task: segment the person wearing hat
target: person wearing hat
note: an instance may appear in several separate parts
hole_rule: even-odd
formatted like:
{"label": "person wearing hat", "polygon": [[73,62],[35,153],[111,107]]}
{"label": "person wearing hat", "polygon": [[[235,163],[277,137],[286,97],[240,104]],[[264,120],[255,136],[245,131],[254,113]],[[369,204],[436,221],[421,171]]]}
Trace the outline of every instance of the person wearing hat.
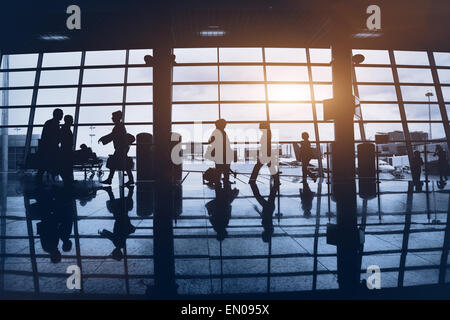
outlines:
{"label": "person wearing hat", "polygon": [[117,111],[112,114],[112,120],[114,124],[114,127],[111,133],[100,138],[98,142],[104,145],[113,142],[115,151],[113,155],[108,159],[107,166],[110,170],[108,178],[100,183],[107,184],[111,184],[114,176],[115,170],[121,169],[125,169],[129,179],[125,186],[130,186],[134,184],[134,179],[132,173],[132,163],[130,167],[128,160],[129,143],[128,138],[127,132],[124,125],[122,121],[122,111]]}
{"label": "person wearing hat", "polygon": [[227,124],[225,119],[218,119],[215,123],[216,128],[213,132],[208,142],[209,144],[205,154],[205,158],[211,160],[215,162],[215,166],[219,177],[219,182],[223,174],[223,179],[224,183],[229,183],[230,167],[231,163],[234,158],[234,152],[232,148],[228,137],[225,131],[226,124]]}
{"label": "person wearing hat", "polygon": [[277,164],[276,154],[272,154],[272,134],[270,128],[270,124],[267,122],[261,122],[259,128],[263,132],[260,141],[260,149],[257,157],[257,161],[252,171],[249,183],[255,182],[257,179],[260,170],[265,163],[268,167],[270,173],[274,180],[276,186],[280,185],[279,174]]}

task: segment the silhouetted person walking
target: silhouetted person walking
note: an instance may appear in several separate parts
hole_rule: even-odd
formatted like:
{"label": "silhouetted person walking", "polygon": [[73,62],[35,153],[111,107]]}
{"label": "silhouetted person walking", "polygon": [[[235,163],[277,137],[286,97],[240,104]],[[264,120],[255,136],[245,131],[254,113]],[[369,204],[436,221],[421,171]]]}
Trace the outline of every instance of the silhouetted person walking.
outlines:
{"label": "silhouetted person walking", "polygon": [[310,160],[313,158],[313,149],[311,148],[311,144],[309,140],[309,135],[307,132],[303,132],[302,137],[303,141],[300,142],[301,148],[300,152],[302,165],[302,181],[305,182],[307,181],[307,176],[310,176],[313,180],[315,182],[317,178],[308,168]]}
{"label": "silhouetted person walking", "polygon": [[279,178],[278,165],[276,155],[272,154],[272,135],[269,123],[265,122],[261,122],[259,127],[262,132],[262,136],[260,140],[260,149],[257,157],[257,161],[252,171],[249,183],[255,182],[263,165],[267,164],[271,175],[274,179],[275,186],[279,186],[280,182]]}
{"label": "silhouetted person walking", "polygon": [[132,141],[129,140],[131,135],[127,134],[124,124],[122,122],[122,111],[117,111],[112,114],[112,120],[114,124],[114,127],[111,133],[105,136],[101,137],[98,141],[105,145],[113,141],[115,151],[113,155],[109,157],[107,162],[107,166],[110,170],[108,178],[100,183],[107,184],[111,184],[116,170],[125,170],[128,176],[128,181],[125,186],[130,186],[134,184],[134,180],[132,170],[133,163],[132,159],[127,156]]}
{"label": "silhouetted person walking", "polygon": [[71,130],[71,127],[73,123],[73,117],[70,115],[65,115],[64,118],[64,123],[61,128],[61,158],[60,156],[61,162],[61,169],[60,173],[65,185],[69,185],[72,184],[74,179],[73,174],[73,134]]}
{"label": "silhouetted person walking", "polygon": [[438,156],[438,168],[440,177],[440,181],[446,181],[448,180],[447,171],[448,164],[447,155],[445,151],[440,145],[436,145],[436,149],[434,155],[434,156]]}
{"label": "silhouetted person walking", "polygon": [[254,207],[261,217],[262,218],[261,223],[263,227],[262,238],[263,242],[268,243],[271,239],[274,230],[273,223],[273,213],[275,210],[275,199],[278,188],[275,184],[270,188],[270,193],[267,200],[261,195],[255,181],[251,181],[250,184],[254,197],[261,206],[263,210],[261,210],[255,205]]}
{"label": "silhouetted person walking", "polygon": [[205,158],[211,160],[215,162],[215,167],[218,175],[218,179],[219,183],[222,176],[223,176],[223,183],[229,183],[230,167],[231,163],[234,158],[234,152],[232,148],[228,137],[225,131],[226,124],[226,120],[220,119],[215,122],[216,129],[213,132],[208,142],[210,144],[206,151]]}
{"label": "silhouetted person walking", "polygon": [[37,177],[38,181],[42,181],[42,178],[44,171],[50,172],[54,179],[57,174],[57,161],[59,154],[60,132],[60,127],[59,123],[63,117],[63,111],[58,108],[53,110],[53,118],[45,122],[42,132],[38,150],[39,156],[38,155],[39,162],[38,166],[39,168]]}
{"label": "silhouetted person walking", "polygon": [[420,180],[421,174],[421,168],[424,163],[420,155],[420,152],[416,150],[415,152],[414,150],[413,157],[411,163],[411,172],[413,183],[416,187],[417,189],[421,189],[421,184]]}

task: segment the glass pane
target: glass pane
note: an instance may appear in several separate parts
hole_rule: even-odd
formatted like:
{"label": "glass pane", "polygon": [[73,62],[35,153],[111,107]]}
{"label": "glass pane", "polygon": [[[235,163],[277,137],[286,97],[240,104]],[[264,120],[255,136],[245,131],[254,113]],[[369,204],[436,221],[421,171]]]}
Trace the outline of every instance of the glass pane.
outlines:
{"label": "glass pane", "polygon": [[43,58],[43,64],[42,62],[43,67],[51,67],[74,66],[80,66],[81,60],[81,52],[59,52],[57,53],[44,53]]}
{"label": "glass pane", "polygon": [[216,121],[219,117],[218,108],[217,104],[182,105],[174,104],[172,107],[172,119],[174,122],[181,121],[193,121],[191,122],[200,121]]}
{"label": "glass pane", "polygon": [[[8,116],[8,120],[7,122],[3,122],[3,120],[0,124],[3,125],[28,125],[30,110],[30,108],[11,108],[7,109],[0,109],[0,115],[4,121],[3,116],[7,114]],[[23,129],[26,131],[26,128]]]}
{"label": "glass pane", "polygon": [[215,128],[215,126],[211,124],[203,124],[200,123],[196,124],[176,124],[172,125],[172,131],[181,134],[183,142],[207,142],[210,137],[212,132]]}
{"label": "glass pane", "polygon": [[332,85],[314,85],[314,96],[315,100],[320,100],[331,99],[333,96]]}
{"label": "glass pane", "polygon": [[450,52],[434,52],[434,56],[436,65],[439,66],[450,66]]}
{"label": "glass pane", "polygon": [[29,89],[31,90],[3,90],[1,91],[2,95],[2,99],[0,101],[0,105],[3,106],[9,106],[30,105],[31,103],[33,91],[33,90]]}
{"label": "glass pane", "polygon": [[176,57],[176,63],[213,63],[217,62],[217,48],[177,48],[173,50]]}
{"label": "glass pane", "polygon": [[334,124],[332,123],[319,123],[318,125],[319,133],[319,137],[321,141],[325,140],[328,141],[332,141],[335,139],[334,134]]}
{"label": "glass pane", "polygon": [[137,49],[133,50],[129,50],[129,64],[143,64],[145,63],[144,59],[145,55],[153,55],[153,50],[151,49]]}
{"label": "glass pane", "polygon": [[110,51],[90,51],[86,52],[85,65],[116,65],[125,64],[126,50],[112,50]]}
{"label": "glass pane", "polygon": [[219,48],[219,58],[220,62],[262,62],[262,48]]}
{"label": "glass pane", "polygon": [[432,77],[431,70],[429,69],[421,69],[401,68],[397,68],[398,72],[399,80],[400,82],[413,83],[433,83],[433,79]]}
{"label": "glass pane", "polygon": [[402,125],[399,123],[365,123],[364,126],[365,133],[366,137],[366,139],[371,140],[375,140],[375,134],[383,134],[388,133],[394,131],[398,131],[402,132]]}
{"label": "glass pane", "polygon": [[[259,140],[260,135],[259,124],[257,123],[253,123],[249,124],[227,124],[226,131],[230,141],[232,142],[255,142]],[[232,148],[236,148],[233,145]],[[272,139],[275,141],[276,138]]]}
{"label": "glass pane", "polygon": [[309,79],[308,74],[307,67],[299,66],[266,66],[267,76],[267,80],[270,81],[308,81]]}
{"label": "glass pane", "polygon": [[268,96],[269,100],[276,101],[305,101],[311,99],[310,94],[310,90],[309,85],[284,85],[272,84],[268,86]]}
{"label": "glass pane", "polygon": [[34,86],[35,76],[36,71],[25,71],[21,72],[0,72],[0,87],[8,87],[29,86]]}
{"label": "glass pane", "polygon": [[83,88],[82,90],[81,99],[81,103],[110,103],[114,102],[117,103],[122,102],[123,94],[123,87],[105,87]]}
{"label": "glass pane", "polygon": [[248,101],[255,100],[265,100],[265,94],[264,85],[254,85],[248,84],[250,85],[221,85],[220,90],[221,100],[227,101],[234,100]]}
{"label": "glass pane", "polygon": [[317,48],[319,49],[309,49],[310,55],[310,59],[312,63],[330,63],[331,61],[331,49],[321,49]]}
{"label": "glass pane", "polygon": [[[445,132],[442,123],[432,123],[431,126],[431,137],[430,134],[430,127],[429,123],[408,123],[408,127],[411,135],[411,139],[413,140],[432,139],[440,139],[445,138]],[[415,138],[414,139],[413,134],[415,134],[422,138],[422,139]]]}
{"label": "glass pane", "polygon": [[394,104],[361,104],[362,115],[364,120],[400,120],[400,114],[398,105]]}
{"label": "glass pane", "polygon": [[359,67],[355,67],[356,78],[358,82],[393,82],[393,78],[392,69],[390,68],[377,68]]}
{"label": "glass pane", "polygon": [[152,122],[153,120],[153,105],[127,105],[125,111],[125,121],[126,123],[135,122]]}
{"label": "glass pane", "polygon": [[319,103],[315,103],[316,111],[317,120],[324,120],[323,115],[323,104]]}
{"label": "glass pane", "polygon": [[409,104],[405,104],[405,111],[407,120],[427,120],[431,118],[431,120],[441,120],[441,116],[439,106],[435,104],[430,104],[430,108],[429,109],[428,104],[419,105],[413,104],[414,105]]}
{"label": "glass pane", "polygon": [[128,71],[128,83],[141,83],[152,82],[153,80],[153,68],[149,67],[141,67],[139,68],[129,68]]}
{"label": "glass pane", "polygon": [[397,65],[429,65],[429,62],[427,52],[411,51],[394,51],[395,60]]}
{"label": "glass pane", "polygon": [[313,81],[332,81],[332,69],[331,67],[321,66],[314,66],[312,67],[311,68]]}
{"label": "glass pane", "polygon": [[314,127],[312,123],[286,124],[274,123],[271,124],[273,140],[276,141],[277,138],[279,142],[280,141],[298,141],[302,140],[301,137],[302,132],[308,132],[311,141],[315,139]]}
{"label": "glass pane", "polygon": [[221,117],[229,121],[241,121],[262,120],[267,120],[266,109],[265,104],[221,104]]}
{"label": "glass pane", "polygon": [[[12,55],[5,55],[3,56],[1,69],[7,69],[5,68],[11,69],[32,68],[37,68],[38,54],[14,54]],[[6,63],[8,61],[9,65],[10,66],[6,67]]]}
{"label": "glass pane", "polygon": [[152,102],[153,93],[152,86],[127,86],[126,102]]}
{"label": "glass pane", "polygon": [[[25,147],[24,149],[26,138],[27,128],[9,128],[7,129],[0,129],[0,156],[2,156],[2,150],[1,146],[3,138],[2,135],[5,134],[8,142],[7,162],[8,170],[15,171],[20,169],[25,155]],[[38,136],[34,135],[33,134],[31,142],[31,152],[36,152],[36,149]],[[16,211],[11,214],[14,215],[18,215]],[[7,241],[6,247],[8,251],[8,241]],[[13,281],[17,281],[16,276]],[[4,281],[11,283],[12,278],[10,281]],[[7,202],[11,201],[9,198]],[[13,197],[17,199],[19,197]]]}
{"label": "glass pane", "polygon": [[306,50],[303,48],[265,48],[265,58],[266,62],[281,62],[302,63],[306,63]]}
{"label": "glass pane", "polygon": [[261,66],[220,66],[220,80],[223,81],[264,81],[263,67]]}
{"label": "glass pane", "polygon": [[[34,125],[42,125],[48,120],[53,118],[53,110],[56,108],[50,107],[37,107],[35,111],[34,121]],[[57,107],[63,111],[64,115],[72,115],[74,118],[75,112],[75,107]],[[61,120],[61,125],[63,122],[63,120]],[[92,118],[90,118],[91,120],[92,122]]]}
{"label": "glass pane", "polygon": [[397,99],[395,90],[395,86],[367,85],[358,85],[359,97],[361,101],[396,101]]}
{"label": "glass pane", "polygon": [[390,64],[390,60],[388,51],[386,50],[353,50],[353,55],[360,54],[362,54],[365,58],[363,63],[361,64]]}
{"label": "glass pane", "polygon": [[77,88],[64,88],[62,89],[39,89],[37,99],[37,105],[52,104],[75,104],[77,95]]}
{"label": "glass pane", "polygon": [[182,82],[203,81],[217,81],[218,77],[217,72],[217,67],[213,66],[192,66],[188,67],[173,67],[173,82]]}
{"label": "glass pane", "polygon": [[80,124],[97,123],[112,123],[111,116],[112,118],[112,113],[116,111],[121,110],[121,106],[80,106],[79,122]]}
{"label": "glass pane", "polygon": [[47,85],[77,85],[79,81],[79,72],[78,68],[73,70],[57,70],[45,71],[41,71],[40,80],[40,86]]}
{"label": "glass pane", "polygon": [[103,84],[120,83],[124,83],[124,68],[113,68],[109,69],[85,69],[83,76],[83,84]]}
{"label": "glass pane", "polygon": [[270,113],[270,119],[273,120],[313,120],[312,108],[312,104],[299,104],[277,103],[271,103],[269,107]]}
{"label": "glass pane", "polygon": [[218,89],[217,85],[173,85],[173,101],[218,101]]}
{"label": "glass pane", "polygon": [[424,94],[430,92],[434,95],[430,97],[430,101],[436,101],[436,97],[435,88],[430,86],[401,86],[401,90],[403,99],[405,101],[428,101],[428,97]]}
{"label": "glass pane", "polygon": [[450,102],[450,87],[441,87],[441,90],[443,95],[444,101],[449,102]]}
{"label": "glass pane", "polygon": [[440,84],[441,83],[446,84],[450,84],[450,70],[446,69],[437,69],[438,76]]}

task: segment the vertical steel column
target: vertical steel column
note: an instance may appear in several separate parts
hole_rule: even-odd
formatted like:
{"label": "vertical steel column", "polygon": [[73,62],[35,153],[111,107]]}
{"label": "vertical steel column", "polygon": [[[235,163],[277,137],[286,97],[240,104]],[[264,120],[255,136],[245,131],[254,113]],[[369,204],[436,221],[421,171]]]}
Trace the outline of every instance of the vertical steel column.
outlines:
{"label": "vertical steel column", "polygon": [[125,104],[126,106],[127,92],[127,87],[128,73],[129,55],[129,50],[126,50],[125,64],[124,77],[123,95],[122,100],[122,112],[123,116],[122,120],[124,124],[125,122],[126,111]]}
{"label": "vertical steel column", "polygon": [[76,101],[75,112],[74,120],[73,139],[74,139],[73,144],[73,148],[76,149],[76,145],[77,137],[79,122],[80,104],[81,100],[82,89],[84,70],[86,52],[82,50],[80,65],[79,77],[78,84]]}
{"label": "vertical steel column", "polygon": [[[9,169],[8,163],[9,163],[8,159],[9,155],[9,141],[8,128],[4,127],[5,128],[1,128],[2,150],[2,160],[1,171],[7,173]],[[9,102],[9,90],[2,90],[2,119],[1,126],[7,126],[9,123],[9,108],[8,110]],[[3,61],[5,62],[4,69],[9,69],[9,56],[1,55],[0,58],[0,67]],[[3,87],[9,87],[9,72],[3,72]]]}
{"label": "vertical steel column", "polygon": [[433,53],[430,51],[428,51],[428,56],[430,64],[433,80],[434,85],[439,108],[440,110],[442,120],[447,141],[448,150],[450,150],[450,130],[448,114],[447,115],[446,106],[444,100],[440,83],[437,71],[435,59]]}
{"label": "vertical steel column", "polygon": [[320,157],[318,162],[319,166],[319,168],[320,176],[323,177],[323,170],[322,155],[321,151],[320,142],[319,144],[320,139],[317,120],[317,115],[315,98],[313,82],[312,71],[310,55],[309,48],[305,48],[306,52],[307,66],[309,82],[311,100],[312,104],[313,124],[314,126],[316,145],[317,150],[318,149]]}
{"label": "vertical steel column", "polygon": [[[155,171],[156,185],[156,198],[153,230],[154,236],[154,264],[155,284],[153,294],[159,296],[168,297],[173,296],[176,292],[173,231],[172,218],[174,214],[174,207],[172,193],[172,174],[171,147],[172,83],[173,53],[171,37],[171,13],[170,2],[157,4],[158,16],[155,16],[155,37],[153,75],[154,87],[154,119],[153,124],[155,151],[155,167],[159,169]],[[149,294],[153,293],[150,289]]]}
{"label": "vertical steel column", "polygon": [[39,53],[38,58],[34,84],[31,104],[30,109],[30,113],[26,136],[24,158],[24,163],[26,163],[27,157],[29,153],[32,135],[34,119],[37,99],[38,93],[38,89],[40,80],[40,76],[42,65],[43,57],[43,53]]}
{"label": "vertical steel column", "polygon": [[359,239],[359,231],[357,227],[357,210],[355,176],[354,117],[355,106],[352,91],[352,51],[349,39],[349,30],[342,26],[344,22],[336,20],[336,28],[332,45],[333,91],[335,107],[340,109],[335,119],[335,141],[332,148],[333,166],[333,193],[336,200],[337,218],[337,263],[339,288],[350,294],[354,294],[354,290],[358,287],[360,280],[360,269],[358,255],[360,246]]}

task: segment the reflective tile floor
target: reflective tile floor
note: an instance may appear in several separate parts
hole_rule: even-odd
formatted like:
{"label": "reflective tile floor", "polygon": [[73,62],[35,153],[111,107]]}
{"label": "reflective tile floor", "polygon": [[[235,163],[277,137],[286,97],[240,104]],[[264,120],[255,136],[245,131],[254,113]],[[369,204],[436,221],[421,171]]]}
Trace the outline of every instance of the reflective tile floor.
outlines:
{"label": "reflective tile floor", "polygon": [[[271,192],[268,174],[263,169],[255,187],[247,183],[251,168],[242,168],[227,193],[226,206],[220,200],[220,192],[203,184],[200,171],[205,167],[185,167],[184,181],[175,194],[175,218],[173,224],[175,279],[179,295],[291,292],[304,292],[338,288],[338,272],[335,246],[327,244],[326,230],[327,224],[336,222],[336,203],[331,199],[326,178],[306,185],[291,175],[299,173],[299,168],[285,168],[281,180],[281,195]],[[111,295],[143,295],[155,282],[153,228],[154,202],[152,188],[119,189],[117,176],[111,189],[102,189],[97,182],[78,182],[70,198],[62,192],[60,183],[53,187],[36,185],[31,178],[11,174],[2,178],[0,245],[0,289],[3,297],[24,294],[37,294],[86,295],[104,297]],[[450,230],[448,215],[450,208],[449,185],[438,188],[435,177],[419,192],[408,190],[408,181],[381,180],[379,196],[358,195],[358,225],[365,233],[365,241],[361,248],[359,280],[368,279],[367,267],[375,265],[381,269],[381,288],[445,284],[450,282],[450,272],[448,263]],[[81,290],[68,289],[66,281],[69,275],[66,271],[71,264],[81,266]]]}

